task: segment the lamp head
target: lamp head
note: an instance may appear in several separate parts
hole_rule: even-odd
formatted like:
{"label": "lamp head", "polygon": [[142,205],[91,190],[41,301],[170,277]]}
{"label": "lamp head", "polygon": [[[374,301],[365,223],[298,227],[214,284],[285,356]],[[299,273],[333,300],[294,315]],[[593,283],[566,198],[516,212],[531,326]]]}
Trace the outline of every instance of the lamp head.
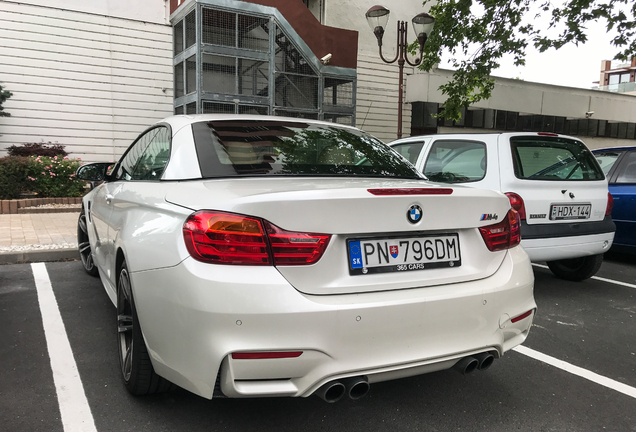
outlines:
{"label": "lamp head", "polygon": [[385,28],[388,22],[390,11],[384,7],[379,5],[375,5],[368,10],[365,15],[367,21],[370,27],[378,40],[378,43],[381,47],[382,39],[384,34]]}
{"label": "lamp head", "polygon": [[434,17],[426,13],[421,13],[412,18],[412,24],[417,38],[420,45],[420,50],[422,50],[423,46],[427,39],[434,26],[435,21]]}

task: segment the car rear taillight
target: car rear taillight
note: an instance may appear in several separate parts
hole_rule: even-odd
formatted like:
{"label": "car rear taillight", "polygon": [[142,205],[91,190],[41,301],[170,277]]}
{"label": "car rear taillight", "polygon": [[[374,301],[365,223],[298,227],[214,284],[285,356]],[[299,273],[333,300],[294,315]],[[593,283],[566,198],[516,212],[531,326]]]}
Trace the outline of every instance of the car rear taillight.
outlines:
{"label": "car rear taillight", "polygon": [[202,262],[222,264],[236,264],[267,265],[272,264],[262,225],[259,220],[238,215],[214,212],[199,211],[191,215],[186,221],[183,228],[184,239],[189,253],[194,258]]}
{"label": "car rear taillight", "polygon": [[331,236],[323,234],[312,234],[286,231],[268,222],[265,222],[266,230],[272,249],[275,265],[301,265],[312,264],[318,261],[322,256],[329,242]]}
{"label": "car rear taillight", "polygon": [[610,216],[612,212],[614,200],[613,201],[613,196],[608,191],[608,199],[605,214],[605,216]]}
{"label": "car rear taillight", "polygon": [[525,220],[526,218],[525,205],[523,200],[520,195],[512,192],[507,192],[505,195],[508,197],[512,208],[518,212],[521,220]]}
{"label": "car rear taillight", "polygon": [[488,249],[493,252],[512,248],[520,243],[520,220],[518,212],[511,208],[502,222],[484,227],[479,228],[481,234]]}
{"label": "car rear taillight", "polygon": [[312,234],[286,231],[264,220],[230,213],[207,211],[198,211],[189,216],[182,228],[186,247],[190,255],[197,260],[207,263],[241,265],[304,265],[316,263],[325,251],[331,236],[323,234]]}

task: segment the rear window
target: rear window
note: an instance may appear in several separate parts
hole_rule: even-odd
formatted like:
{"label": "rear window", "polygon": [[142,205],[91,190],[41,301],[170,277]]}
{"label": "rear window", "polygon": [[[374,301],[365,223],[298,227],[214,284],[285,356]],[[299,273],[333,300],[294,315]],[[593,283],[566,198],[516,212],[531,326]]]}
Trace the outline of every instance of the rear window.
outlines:
{"label": "rear window", "polygon": [[481,180],[485,177],[486,169],[486,147],[484,143],[480,142],[460,140],[440,140],[433,143],[424,168],[424,175],[430,180],[438,182],[451,183],[459,183],[477,181]]}
{"label": "rear window", "polygon": [[521,137],[511,137],[511,141],[515,175],[517,178],[533,180],[576,181],[586,181],[601,180],[605,178],[603,172],[591,152],[579,141],[560,137],[525,136]]}
{"label": "rear window", "polygon": [[603,151],[601,152],[595,152],[594,154],[605,175],[607,175],[612,167],[616,162],[621,153],[613,151]]}
{"label": "rear window", "polygon": [[246,120],[225,121],[196,122],[192,127],[201,171],[204,178],[243,176],[336,176],[389,177],[421,179],[418,171],[382,142],[360,131],[336,126],[297,122]]}
{"label": "rear window", "polygon": [[416,163],[422,148],[424,144],[423,142],[413,142],[409,143],[401,144],[391,147],[399,153],[410,162],[415,165]]}

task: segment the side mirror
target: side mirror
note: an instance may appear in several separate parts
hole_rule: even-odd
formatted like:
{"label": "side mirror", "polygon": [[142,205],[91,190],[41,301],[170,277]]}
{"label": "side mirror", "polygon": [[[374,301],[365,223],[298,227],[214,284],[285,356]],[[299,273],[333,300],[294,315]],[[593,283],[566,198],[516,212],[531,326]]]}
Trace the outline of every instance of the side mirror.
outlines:
{"label": "side mirror", "polygon": [[76,177],[82,180],[94,182],[99,182],[103,181],[107,179],[108,173],[108,169],[113,166],[116,162],[100,162],[98,163],[93,163],[84,165],[78,168],[76,172]]}

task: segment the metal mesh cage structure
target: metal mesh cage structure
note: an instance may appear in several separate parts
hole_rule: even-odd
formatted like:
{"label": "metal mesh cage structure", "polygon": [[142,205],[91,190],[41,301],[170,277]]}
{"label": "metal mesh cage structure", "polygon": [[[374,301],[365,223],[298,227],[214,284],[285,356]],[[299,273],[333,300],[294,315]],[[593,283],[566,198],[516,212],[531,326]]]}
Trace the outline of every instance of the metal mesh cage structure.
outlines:
{"label": "metal mesh cage structure", "polygon": [[175,113],[226,113],[272,115],[324,120],[344,124],[355,125],[356,81],[356,70],[322,65],[320,61],[287,21],[275,8],[245,2],[239,10],[213,4],[213,0],[197,0],[173,16],[174,76]]}

